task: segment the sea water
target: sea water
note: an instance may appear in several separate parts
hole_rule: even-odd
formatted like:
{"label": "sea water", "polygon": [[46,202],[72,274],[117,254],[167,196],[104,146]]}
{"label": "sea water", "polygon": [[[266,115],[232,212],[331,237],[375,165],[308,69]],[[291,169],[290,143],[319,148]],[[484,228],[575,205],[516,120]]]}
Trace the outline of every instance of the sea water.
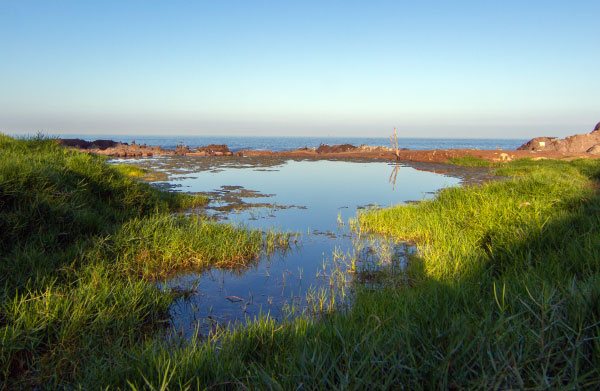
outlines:
{"label": "sea water", "polygon": [[[336,145],[343,144],[381,146],[392,147],[389,138],[355,137],[249,137],[227,136],[157,136],[89,134],[83,135],[69,135],[51,134],[50,137],[79,138],[88,141],[99,139],[109,139],[122,142],[152,145],[169,149],[173,149],[179,144],[193,147],[214,144],[226,144],[232,152],[244,149],[282,151],[306,147],[308,148],[317,147],[321,144]],[[465,148],[514,150],[529,140],[523,139],[483,139],[471,138],[467,139],[449,138],[398,138],[399,148],[407,148],[413,150]]]}

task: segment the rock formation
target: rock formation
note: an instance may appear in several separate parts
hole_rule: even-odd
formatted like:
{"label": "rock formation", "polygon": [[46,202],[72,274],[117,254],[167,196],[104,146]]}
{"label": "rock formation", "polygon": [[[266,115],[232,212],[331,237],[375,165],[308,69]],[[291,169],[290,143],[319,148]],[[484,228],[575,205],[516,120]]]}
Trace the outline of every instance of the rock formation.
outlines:
{"label": "rock formation", "polygon": [[211,144],[206,146],[200,147],[196,147],[195,149],[188,153],[188,155],[203,156],[230,156],[234,154],[229,150],[228,146],[223,144],[219,145],[215,144]]}
{"label": "rock formation", "polygon": [[537,137],[519,147],[518,150],[543,151],[553,151],[567,153],[578,153],[587,152],[593,154],[600,154],[600,124],[599,122],[591,133],[568,136],[563,139],[558,139],[554,137]]}
{"label": "rock formation", "polygon": [[58,142],[68,147],[84,150],[93,153],[114,157],[134,157],[175,154],[174,151],[167,150],[158,146],[149,146],[136,144],[133,140],[132,144],[112,141],[114,140],[97,140],[89,142],[81,139],[58,139]]}
{"label": "rock formation", "polygon": [[320,144],[320,145],[316,150],[317,154],[328,153],[337,153],[351,151],[357,149],[357,147],[353,145],[349,144],[345,144],[337,145],[330,146],[326,144]]}
{"label": "rock formation", "polygon": [[106,140],[97,140],[89,142],[81,139],[58,139],[58,142],[68,147],[86,151],[92,153],[114,157],[119,157],[123,158],[130,157],[140,157],[172,155],[191,156],[232,156],[233,154],[229,149],[227,145],[218,145],[212,144],[207,146],[192,148],[186,145],[178,145],[175,150],[165,149],[159,146],[147,146],[146,144],[138,145],[133,140],[131,144]]}

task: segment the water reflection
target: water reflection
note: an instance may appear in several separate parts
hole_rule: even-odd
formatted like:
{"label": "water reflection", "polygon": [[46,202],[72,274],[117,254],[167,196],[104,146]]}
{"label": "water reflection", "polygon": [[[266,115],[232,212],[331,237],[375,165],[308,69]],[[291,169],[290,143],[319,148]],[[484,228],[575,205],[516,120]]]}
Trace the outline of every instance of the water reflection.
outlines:
{"label": "water reflection", "polygon": [[171,306],[171,325],[180,335],[190,336],[197,332],[205,336],[217,327],[263,314],[278,318],[304,310],[318,311],[320,307],[337,303],[352,279],[374,289],[386,282],[381,279],[383,273],[400,275],[412,247],[381,238],[357,236],[348,222],[362,208],[377,205],[382,207],[431,197],[433,193],[444,187],[458,185],[462,180],[487,177],[484,170],[463,170],[431,164],[407,165],[376,161],[299,160],[276,158],[252,158],[161,157],[131,161],[140,166],[157,170],[163,175],[158,184],[180,191],[209,193],[212,201],[204,212],[218,218],[264,230],[275,228],[301,234],[291,250],[262,259],[255,265],[241,273],[216,269],[202,274],[184,273],[164,282],[162,286],[178,289],[188,293]]}

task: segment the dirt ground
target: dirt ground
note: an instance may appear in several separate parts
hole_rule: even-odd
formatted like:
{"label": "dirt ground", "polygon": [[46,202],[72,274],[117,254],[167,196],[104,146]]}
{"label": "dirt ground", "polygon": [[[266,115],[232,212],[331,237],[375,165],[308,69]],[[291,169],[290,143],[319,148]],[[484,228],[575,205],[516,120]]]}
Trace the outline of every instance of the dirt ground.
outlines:
{"label": "dirt ground", "polygon": [[248,150],[236,152],[236,155],[243,156],[267,156],[323,158],[374,159],[442,163],[448,162],[452,158],[456,158],[470,156],[495,162],[508,161],[523,158],[531,158],[535,160],[544,159],[559,159],[572,160],[578,158],[597,158],[600,156],[587,153],[567,153],[552,151],[495,150],[467,149],[410,150],[400,150],[397,157],[393,150],[386,148],[364,147],[358,147],[354,149],[341,152],[322,152],[320,153],[313,149],[302,149],[291,151],[274,152],[270,151],[258,151]]}
{"label": "dirt ground", "polygon": [[180,146],[175,150],[170,150],[159,147],[134,144],[119,143],[109,140],[98,140],[91,142],[75,139],[58,140],[66,146],[77,150],[114,157],[134,157],[172,155],[193,156],[217,156],[282,157],[324,159],[332,158],[341,159],[373,159],[424,162],[439,163],[445,163],[454,158],[470,156],[495,162],[509,161],[522,158],[543,159],[557,159],[572,160],[578,158],[587,158],[598,159],[600,155],[586,152],[568,152],[550,151],[516,150],[449,149],[427,150],[399,150],[397,154],[391,148],[383,147],[343,145],[322,145],[318,148],[301,148],[296,150],[275,152],[270,151],[243,150],[234,153],[230,152],[226,145],[214,145],[192,148],[185,146]]}

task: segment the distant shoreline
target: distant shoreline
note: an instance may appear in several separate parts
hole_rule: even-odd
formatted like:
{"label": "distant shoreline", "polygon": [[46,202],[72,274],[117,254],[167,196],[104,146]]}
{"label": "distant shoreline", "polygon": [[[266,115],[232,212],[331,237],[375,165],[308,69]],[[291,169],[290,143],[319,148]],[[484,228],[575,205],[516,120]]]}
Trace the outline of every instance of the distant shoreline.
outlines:
{"label": "distant shoreline", "polygon": [[600,156],[587,153],[560,152],[556,151],[516,150],[463,148],[447,149],[411,150],[405,148],[395,151],[391,147],[343,144],[339,145],[321,145],[317,148],[300,148],[292,150],[275,151],[271,150],[252,150],[248,149],[232,152],[227,145],[217,144],[195,147],[180,145],[173,149],[167,149],[160,146],[153,146],[132,142],[132,144],[117,142],[113,140],[98,140],[90,142],[79,139],[58,139],[61,143],[70,148],[81,151],[118,158],[146,157],[159,156],[180,156],[221,157],[225,158],[229,156],[280,157],[323,159],[369,159],[442,163],[448,163],[455,159],[469,157],[494,162],[506,162],[521,158],[544,159],[561,159],[572,160],[578,158],[596,158]]}
{"label": "distant shoreline", "polygon": [[[124,143],[133,143],[160,146],[167,149],[175,149],[178,144],[193,146],[216,144],[226,144],[232,152],[243,150],[269,150],[277,152],[307,147],[308,148],[317,147],[321,144],[336,145],[347,144],[392,147],[388,137],[303,137],[297,136],[293,137],[283,136],[279,137],[243,136],[175,136],[167,135],[163,136],[139,135],[82,135],[63,135],[59,138],[77,138],[89,141],[100,139],[108,139]],[[493,149],[500,148],[505,150],[517,148],[530,139],[507,139],[471,138],[399,138],[399,146],[414,150],[453,149]],[[47,137],[58,138],[55,134]]]}

